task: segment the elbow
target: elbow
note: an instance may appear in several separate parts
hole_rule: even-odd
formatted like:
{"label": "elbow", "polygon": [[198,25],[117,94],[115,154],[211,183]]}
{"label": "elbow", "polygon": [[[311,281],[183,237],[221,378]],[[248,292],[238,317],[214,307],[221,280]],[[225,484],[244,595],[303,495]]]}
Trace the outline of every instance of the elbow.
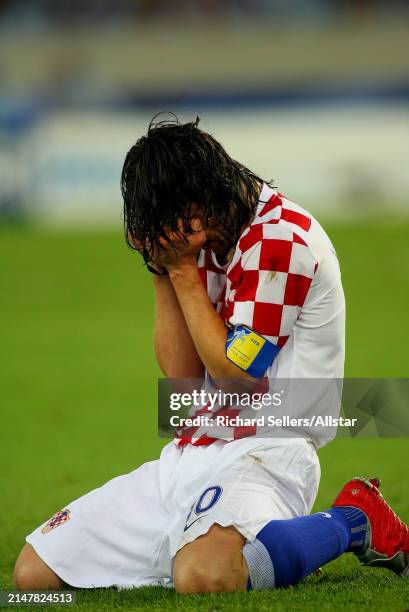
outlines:
{"label": "elbow", "polygon": [[169,369],[165,372],[163,372],[165,376],[170,379],[203,379],[205,371],[204,370],[194,370],[190,369],[182,370],[176,369]]}
{"label": "elbow", "polygon": [[204,377],[205,371],[203,364],[197,364],[193,363],[189,364],[168,364],[164,365],[159,362],[159,365],[164,376],[171,379],[200,379]]}
{"label": "elbow", "polygon": [[226,358],[217,368],[209,369],[209,373],[214,382],[218,387],[220,389],[227,392],[235,388],[236,390],[241,389],[242,391],[251,389],[257,383],[259,379],[252,377],[243,370],[236,366]]}

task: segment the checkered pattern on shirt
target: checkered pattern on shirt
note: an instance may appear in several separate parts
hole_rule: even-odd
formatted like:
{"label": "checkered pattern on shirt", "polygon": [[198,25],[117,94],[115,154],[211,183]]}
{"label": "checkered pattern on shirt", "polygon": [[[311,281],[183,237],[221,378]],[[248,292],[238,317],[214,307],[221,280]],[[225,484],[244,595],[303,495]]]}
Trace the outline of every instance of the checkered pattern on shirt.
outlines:
{"label": "checkered pattern on shirt", "polygon": [[[246,325],[276,345],[283,347],[287,341],[304,304],[318,264],[310,248],[301,235],[307,234],[311,224],[311,218],[296,210],[295,206],[279,194],[273,194],[263,207],[259,207],[259,211],[250,227],[245,230],[238,243],[232,260],[226,271],[214,263],[210,252],[201,252],[198,265],[202,281],[212,302],[224,321],[230,325]],[[207,435],[203,428],[193,427],[180,433],[176,443],[182,445],[189,443],[196,445],[210,444],[216,440]],[[257,434],[255,428],[231,427],[231,436],[222,438],[232,440]]]}
{"label": "checkered pattern on shirt", "polygon": [[238,246],[242,254],[227,273],[226,296],[226,322],[232,325],[247,325],[274,344],[281,347],[285,344],[299,315],[311,285],[317,265],[315,258],[304,240],[289,227],[276,223],[266,224],[262,223],[251,227],[249,232],[240,240]]}

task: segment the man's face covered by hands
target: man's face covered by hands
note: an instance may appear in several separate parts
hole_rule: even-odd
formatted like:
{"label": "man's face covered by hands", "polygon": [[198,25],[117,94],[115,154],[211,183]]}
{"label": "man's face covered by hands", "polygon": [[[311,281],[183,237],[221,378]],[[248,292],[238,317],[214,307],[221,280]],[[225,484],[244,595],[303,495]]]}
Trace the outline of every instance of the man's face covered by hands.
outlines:
{"label": "man's face covered by hands", "polygon": [[[170,231],[165,226],[164,231],[167,237],[159,237],[160,246],[153,251],[149,263],[166,269],[180,264],[190,258],[196,258],[201,249],[212,250],[216,255],[221,265],[229,261],[234,244],[231,234],[227,232],[223,225],[214,218],[206,219],[200,208],[196,203],[192,203],[189,209],[187,218],[178,220],[178,232]],[[130,240],[135,248],[142,251],[142,242],[133,239],[129,236]],[[145,247],[149,250],[149,244],[145,243]]]}
{"label": "man's face covered by hands", "polygon": [[206,240],[202,247],[206,250],[212,250],[217,256],[221,264],[228,259],[229,253],[234,246],[234,238],[218,220],[213,217],[207,220],[197,204],[193,203],[190,207],[192,228],[193,230],[193,223],[196,227],[200,227],[205,232]]}

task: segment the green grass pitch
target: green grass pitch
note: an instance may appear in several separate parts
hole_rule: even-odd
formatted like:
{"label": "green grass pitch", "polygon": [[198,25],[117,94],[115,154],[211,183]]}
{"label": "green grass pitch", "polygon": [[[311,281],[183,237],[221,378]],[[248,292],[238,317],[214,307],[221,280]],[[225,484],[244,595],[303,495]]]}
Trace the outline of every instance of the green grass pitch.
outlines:
{"label": "green grass pitch", "polygon": [[[126,250],[120,231],[49,231],[17,226],[0,228],[1,333],[0,522],[0,582],[3,589],[11,588],[12,565],[27,533],[74,498],[156,456],[165,442],[156,436],[156,379],[159,373],[152,351],[153,298],[150,279],[136,255]],[[335,225],[327,227],[340,257],[348,310],[346,375],[355,376],[408,376],[409,302],[409,223],[392,221],[382,226],[370,223]],[[177,596],[172,589],[146,588],[129,591],[77,591],[78,609],[91,611],[121,608],[153,611],[179,608],[183,610],[397,610],[409,610],[409,582],[381,570],[361,569],[352,555],[347,555],[324,567],[322,577],[311,577],[295,588],[259,593],[205,596]],[[316,507],[327,507],[345,480],[358,473],[381,476],[385,496],[405,520],[409,522],[409,440],[338,440],[321,451],[322,481]]]}

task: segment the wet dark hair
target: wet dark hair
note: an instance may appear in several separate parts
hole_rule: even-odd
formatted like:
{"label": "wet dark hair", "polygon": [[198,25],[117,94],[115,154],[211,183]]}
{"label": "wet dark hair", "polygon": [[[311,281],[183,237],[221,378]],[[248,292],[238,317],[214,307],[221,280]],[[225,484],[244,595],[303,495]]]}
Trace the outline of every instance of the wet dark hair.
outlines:
{"label": "wet dark hair", "polygon": [[121,189],[124,202],[124,227],[126,241],[131,248],[135,248],[131,241],[150,242],[150,249],[143,248],[142,253],[145,261],[149,261],[154,248],[160,246],[159,237],[167,237],[167,230],[181,235],[176,224],[180,217],[183,221],[186,235],[192,232],[190,222],[190,207],[192,203],[198,204],[207,224],[210,218],[216,219],[232,237],[232,243],[236,242],[243,227],[251,221],[257,206],[261,179],[242,164],[230,157],[218,141],[209,134],[198,128],[199,120],[182,124],[176,119],[156,121],[157,115],[150,123],[146,136],[139,138],[126,155],[121,178]]}

